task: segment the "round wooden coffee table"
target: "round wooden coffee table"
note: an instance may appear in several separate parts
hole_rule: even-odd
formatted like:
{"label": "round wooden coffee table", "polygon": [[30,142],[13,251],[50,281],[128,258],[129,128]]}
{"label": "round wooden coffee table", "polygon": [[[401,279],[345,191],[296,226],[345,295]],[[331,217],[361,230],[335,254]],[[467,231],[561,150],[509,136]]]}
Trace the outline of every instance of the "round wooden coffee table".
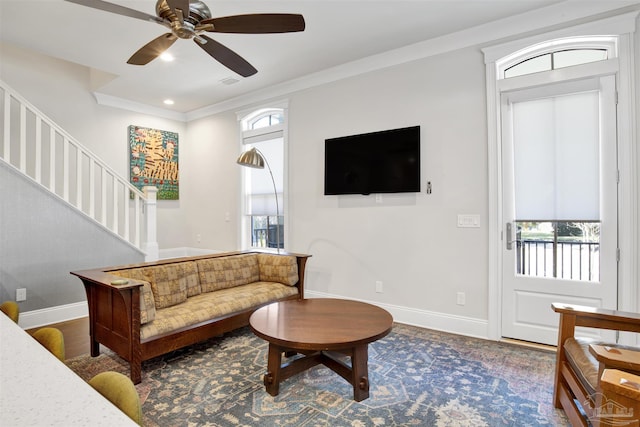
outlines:
{"label": "round wooden coffee table", "polygon": [[[385,336],[391,331],[393,318],[386,310],[364,302],[336,299],[304,299],[279,302],[268,305],[257,310],[250,316],[250,326],[255,334],[269,342],[267,369],[264,379],[266,390],[270,395],[275,396],[279,393],[279,385],[281,381],[319,364],[323,364],[341,376],[354,387],[354,400],[361,401],[369,397],[368,358],[368,344]],[[282,353],[289,355],[296,353],[305,355],[282,365]],[[343,354],[351,357],[351,366],[340,360],[332,352]]]}

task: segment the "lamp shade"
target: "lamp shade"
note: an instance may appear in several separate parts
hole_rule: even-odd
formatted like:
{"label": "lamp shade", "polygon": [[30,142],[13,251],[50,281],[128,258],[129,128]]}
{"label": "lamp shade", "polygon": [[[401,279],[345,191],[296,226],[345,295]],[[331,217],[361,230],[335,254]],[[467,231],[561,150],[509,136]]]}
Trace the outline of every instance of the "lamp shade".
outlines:
{"label": "lamp shade", "polygon": [[261,154],[257,152],[256,148],[252,148],[249,150],[244,152],[238,157],[237,162],[240,165],[253,168],[263,169],[265,163],[264,159]]}

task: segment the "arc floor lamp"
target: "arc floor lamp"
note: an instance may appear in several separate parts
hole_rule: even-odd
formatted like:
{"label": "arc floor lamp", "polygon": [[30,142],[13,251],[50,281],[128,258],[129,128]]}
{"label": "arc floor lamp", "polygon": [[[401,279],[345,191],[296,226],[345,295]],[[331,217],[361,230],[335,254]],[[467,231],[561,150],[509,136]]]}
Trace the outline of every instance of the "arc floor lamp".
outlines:
{"label": "arc floor lamp", "polygon": [[[262,153],[255,147],[244,152],[238,157],[237,162],[238,165],[259,169],[264,169],[265,164],[266,164],[273,184],[276,207],[276,237],[277,253],[280,253],[280,235],[279,212],[279,206],[276,186],[272,171],[268,162]],[[267,229],[267,237],[268,235],[268,227]]]}

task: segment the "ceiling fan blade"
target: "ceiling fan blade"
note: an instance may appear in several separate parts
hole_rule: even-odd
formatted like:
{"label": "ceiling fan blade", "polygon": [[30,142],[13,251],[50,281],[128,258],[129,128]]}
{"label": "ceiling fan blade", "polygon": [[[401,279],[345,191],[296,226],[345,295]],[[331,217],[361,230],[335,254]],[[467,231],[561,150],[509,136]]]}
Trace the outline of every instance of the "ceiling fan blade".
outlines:
{"label": "ceiling fan blade", "polygon": [[[189,16],[189,0],[166,0],[167,4],[172,11],[174,13],[178,16],[181,22],[183,22],[184,18]],[[183,13],[178,13],[176,9],[180,9]]]}
{"label": "ceiling fan blade", "polygon": [[147,44],[134,53],[127,62],[128,64],[137,65],[145,65],[150,62],[161,54],[173,44],[177,39],[177,37],[171,33],[167,33],[158,37]]}
{"label": "ceiling fan blade", "polygon": [[[200,35],[194,41],[213,58],[231,70],[244,77],[248,77],[258,72],[254,67],[241,57],[230,49],[210,38],[204,35]],[[207,43],[202,43],[199,39],[203,39]]]}
{"label": "ceiling fan blade", "polygon": [[144,13],[139,11],[115,4],[100,0],[66,0],[66,1],[84,6],[117,14],[133,18],[159,23],[163,23],[165,22],[162,18]]}
{"label": "ceiling fan blade", "polygon": [[212,24],[214,28],[208,31],[223,33],[241,33],[254,34],[277,33],[296,32],[305,30],[305,22],[303,16],[298,14],[246,14],[206,19],[200,22],[201,25]]}

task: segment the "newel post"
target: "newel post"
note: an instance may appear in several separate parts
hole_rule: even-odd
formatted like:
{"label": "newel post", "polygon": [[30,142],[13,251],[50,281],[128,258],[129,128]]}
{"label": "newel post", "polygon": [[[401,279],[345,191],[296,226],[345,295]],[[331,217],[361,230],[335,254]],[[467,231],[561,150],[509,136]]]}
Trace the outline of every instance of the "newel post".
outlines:
{"label": "newel post", "polygon": [[146,254],[145,261],[156,261],[159,257],[159,248],[157,240],[157,188],[153,186],[146,186],[142,188],[146,197],[144,204],[146,215],[146,238],[142,248]]}

